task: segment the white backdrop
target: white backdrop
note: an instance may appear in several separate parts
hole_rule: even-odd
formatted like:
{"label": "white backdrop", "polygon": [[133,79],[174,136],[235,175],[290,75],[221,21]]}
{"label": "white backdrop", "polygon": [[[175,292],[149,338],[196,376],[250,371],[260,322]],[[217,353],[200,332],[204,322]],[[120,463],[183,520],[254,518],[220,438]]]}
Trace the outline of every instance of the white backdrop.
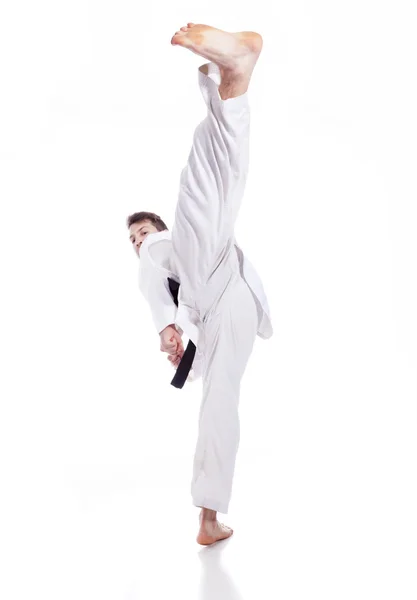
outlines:
{"label": "white backdrop", "polygon": [[[161,2],[151,6],[128,0],[19,1],[3,3],[0,12],[0,159],[1,329],[0,512],[4,599],[34,598],[87,599],[231,598],[415,599],[417,410],[416,139],[415,17],[411,1],[294,2]],[[230,512],[221,518],[236,530],[222,552],[201,552],[195,542],[198,510],[192,507],[189,489],[202,382],[177,390],[169,384],[174,371],[159,349],[159,341],[137,283],[138,261],[129,243],[126,216],[141,209],[156,212],[172,227],[180,173],[188,156],[194,127],[206,116],[197,82],[197,68],[206,60],[169,43],[174,32],[189,21],[208,24],[230,31],[253,30],[262,33],[265,45],[248,90],[252,112],[250,176],[235,235],[261,276],[271,305],[275,336],[266,342],[258,338],[242,384],[240,445]]]}

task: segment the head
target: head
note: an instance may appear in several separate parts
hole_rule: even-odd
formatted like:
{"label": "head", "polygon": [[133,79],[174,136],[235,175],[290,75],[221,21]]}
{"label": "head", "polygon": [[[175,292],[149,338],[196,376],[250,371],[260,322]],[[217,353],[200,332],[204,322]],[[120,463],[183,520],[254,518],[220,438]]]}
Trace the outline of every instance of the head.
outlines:
{"label": "head", "polygon": [[168,230],[166,225],[159,216],[154,213],[141,211],[143,212],[138,212],[131,215],[127,218],[127,225],[130,235],[130,240],[137,255],[140,257],[140,246],[147,235],[160,231]]}

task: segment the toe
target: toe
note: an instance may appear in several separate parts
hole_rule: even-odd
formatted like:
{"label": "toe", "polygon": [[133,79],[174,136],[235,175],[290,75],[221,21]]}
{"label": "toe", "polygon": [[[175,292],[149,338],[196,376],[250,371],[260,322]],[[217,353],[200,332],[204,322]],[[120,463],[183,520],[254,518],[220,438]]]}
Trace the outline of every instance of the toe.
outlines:
{"label": "toe", "polygon": [[190,27],[192,27],[196,24],[189,22],[191,23],[187,23],[187,26]]}
{"label": "toe", "polygon": [[186,27],[188,26],[183,26],[185,27],[181,27],[181,31],[182,31],[186,32],[188,28]]}

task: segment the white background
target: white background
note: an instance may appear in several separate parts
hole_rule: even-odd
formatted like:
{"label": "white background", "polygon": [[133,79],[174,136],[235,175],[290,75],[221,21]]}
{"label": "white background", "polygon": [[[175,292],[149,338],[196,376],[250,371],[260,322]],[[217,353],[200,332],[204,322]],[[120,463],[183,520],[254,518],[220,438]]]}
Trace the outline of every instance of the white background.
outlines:
{"label": "white background", "polygon": [[[335,1],[250,2],[235,1],[141,3],[134,0],[4,1],[0,12],[1,390],[0,449],[1,590],[3,599],[130,600],[174,597],[229,600],[261,598],[300,599],[415,599],[417,410],[416,62],[415,18],[412,2]],[[206,60],[170,43],[173,33],[189,21],[209,24],[229,31],[256,30],[264,36],[264,47],[249,88],[252,113],[250,174],[236,232],[237,240],[261,275],[270,303],[275,333],[268,342],[258,338],[241,387],[241,437],[230,513],[218,517],[236,530],[230,541],[202,551],[195,541],[199,510],[192,506],[189,490],[202,382],[188,384],[181,392],[169,385],[174,371],[159,349],[159,341],[137,283],[138,260],[129,244],[126,216],[141,209],[158,213],[172,227],[180,173],[188,156],[194,127],[206,116],[197,80],[197,68]]]}

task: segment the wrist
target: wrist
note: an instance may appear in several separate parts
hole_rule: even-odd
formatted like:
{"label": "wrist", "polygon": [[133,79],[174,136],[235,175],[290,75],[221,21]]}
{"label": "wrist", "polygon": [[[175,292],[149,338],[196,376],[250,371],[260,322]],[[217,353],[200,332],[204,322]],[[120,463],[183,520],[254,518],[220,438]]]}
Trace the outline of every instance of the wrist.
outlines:
{"label": "wrist", "polygon": [[170,324],[164,327],[159,333],[160,335],[164,332],[169,328],[175,329],[175,324],[173,323],[174,324]]}

